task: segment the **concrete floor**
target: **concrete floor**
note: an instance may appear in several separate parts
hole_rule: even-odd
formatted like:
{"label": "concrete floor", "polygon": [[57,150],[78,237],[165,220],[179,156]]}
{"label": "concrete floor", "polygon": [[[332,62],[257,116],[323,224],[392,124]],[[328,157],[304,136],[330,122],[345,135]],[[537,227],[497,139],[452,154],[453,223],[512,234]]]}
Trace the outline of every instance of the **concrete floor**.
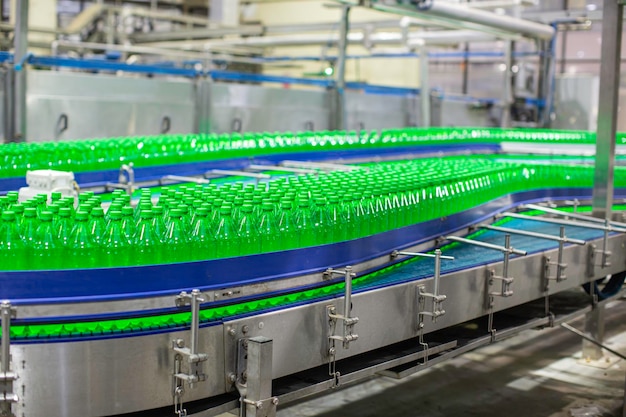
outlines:
{"label": "concrete floor", "polygon": [[[570,417],[621,416],[626,372],[626,363],[613,357],[614,363],[605,369],[581,363],[581,342],[579,337],[562,328],[538,331],[526,331],[511,339],[479,349],[402,380],[380,377],[287,407],[279,408],[278,417],[352,417],[384,416],[389,417],[434,417],[477,416],[486,417],[515,416]],[[617,351],[626,353],[626,300],[611,302],[607,311],[607,331],[606,344]],[[582,329],[582,319],[570,324]]]}
{"label": "concrete floor", "polygon": [[[502,342],[481,348],[401,380],[384,377],[378,377],[294,404],[279,407],[278,417],[458,417],[464,416],[499,417],[505,415],[513,417],[622,417],[622,411],[626,373],[626,362],[606,353],[605,360],[588,363],[582,359],[581,338],[560,327],[540,331],[530,330]],[[626,355],[626,299],[622,298],[607,305],[605,345]],[[584,323],[580,319],[569,323],[581,330]],[[234,414],[224,414],[217,417],[232,417]]]}

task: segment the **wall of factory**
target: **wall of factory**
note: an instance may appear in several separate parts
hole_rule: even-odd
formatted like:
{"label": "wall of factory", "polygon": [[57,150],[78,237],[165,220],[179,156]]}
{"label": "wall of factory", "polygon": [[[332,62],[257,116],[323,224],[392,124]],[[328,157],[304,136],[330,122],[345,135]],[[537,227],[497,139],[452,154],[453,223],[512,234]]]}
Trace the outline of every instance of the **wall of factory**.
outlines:
{"label": "wall of factory", "polygon": [[[295,2],[284,2],[260,4],[251,4],[242,8],[243,17],[244,21],[260,21],[267,25],[293,25],[324,22],[337,23],[337,29],[333,32],[338,33],[338,25],[341,15],[341,9],[336,7],[326,7],[330,4],[321,0],[302,0]],[[349,60],[346,69],[346,78],[350,81],[360,81],[384,85],[410,87],[419,87],[419,63],[416,58],[398,59],[382,59],[373,59]],[[268,66],[264,72],[272,75],[301,76],[322,72],[327,65],[323,63],[311,62],[291,62],[286,66],[282,67]],[[300,46],[274,48],[270,53],[274,55],[303,56],[337,55],[337,48],[333,46]],[[354,22],[397,19],[397,16],[361,8],[354,8],[350,14],[350,21]],[[368,52],[362,46],[351,45],[348,50],[349,54],[365,54]],[[389,48],[377,47],[375,51],[382,52],[388,51],[395,52],[402,52],[395,46],[393,50]]]}

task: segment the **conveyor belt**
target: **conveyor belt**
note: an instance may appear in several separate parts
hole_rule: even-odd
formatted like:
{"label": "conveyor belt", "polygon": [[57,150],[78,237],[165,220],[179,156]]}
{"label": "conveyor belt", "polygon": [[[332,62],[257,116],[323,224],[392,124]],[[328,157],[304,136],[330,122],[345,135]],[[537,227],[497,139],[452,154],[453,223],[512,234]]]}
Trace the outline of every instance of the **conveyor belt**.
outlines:
{"label": "conveyor belt", "polygon": [[[60,322],[49,324],[24,324],[17,321],[11,328],[12,339],[18,342],[35,342],[117,337],[170,331],[187,326],[190,320],[190,312],[185,312],[147,317],[142,317],[74,323]],[[335,282],[319,288],[314,288],[228,305],[206,308],[201,311],[201,321],[205,326],[220,323],[224,320],[271,311],[343,296],[344,286],[343,282]],[[434,265],[432,259],[408,259],[392,266],[353,279],[353,291],[356,293],[415,280],[432,277]],[[500,252],[463,244],[453,243],[442,247],[444,253],[455,257],[455,261],[442,263],[442,274],[500,261],[502,257]],[[558,244],[552,241],[522,236],[511,236],[512,247],[533,253],[555,248]],[[506,224],[507,227],[558,235],[560,227],[532,221],[513,219],[503,219],[497,224]],[[596,239],[602,236],[601,231],[569,226],[566,229],[568,237],[584,240]],[[490,231],[479,231],[469,237],[473,239],[494,244],[502,244],[504,238],[502,233]],[[622,205],[614,209],[625,209]]]}

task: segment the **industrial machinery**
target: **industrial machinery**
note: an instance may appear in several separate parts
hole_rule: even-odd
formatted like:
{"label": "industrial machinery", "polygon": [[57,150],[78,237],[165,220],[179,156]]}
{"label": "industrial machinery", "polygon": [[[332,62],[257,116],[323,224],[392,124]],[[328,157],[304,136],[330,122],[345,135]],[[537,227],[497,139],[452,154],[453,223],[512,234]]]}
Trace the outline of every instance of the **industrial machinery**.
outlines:
{"label": "industrial machinery", "polygon": [[[214,415],[237,408],[246,416],[272,416],[280,405],[379,373],[402,377],[479,346],[495,342],[524,329],[550,326],[580,314],[579,306],[564,303],[559,296],[586,283],[590,292],[583,310],[618,292],[623,282],[626,223],[620,217],[626,192],[626,171],[620,146],[615,171],[615,217],[610,221],[589,216],[593,176],[593,133],[561,131],[433,128],[374,131],[136,137],[72,142],[9,144],[0,148],[3,161],[0,186],[5,193],[23,186],[26,172],[33,169],[71,171],[81,191],[75,222],[104,212],[115,222],[129,205],[129,216],[145,226],[163,206],[170,224],[180,224],[187,210],[197,215],[229,218],[236,207],[244,217],[258,208],[275,217],[287,212],[308,213],[309,225],[297,221],[266,233],[261,226],[246,247],[241,233],[197,243],[160,239],[157,247],[134,243],[116,252],[106,245],[60,250],[58,258],[46,256],[56,246],[33,247],[37,262],[22,260],[2,245],[0,283],[2,338],[0,410],[9,416],[67,416]],[[4,227],[14,221],[15,213],[29,210],[45,222],[52,218],[46,196],[37,203],[18,203],[14,192],[0,199]],[[482,324],[468,334],[462,324],[478,318]],[[601,292],[595,281],[614,275]],[[175,237],[175,226],[168,226],[167,239]],[[60,208],[70,214],[73,204]],[[321,221],[313,213],[325,213]]]}

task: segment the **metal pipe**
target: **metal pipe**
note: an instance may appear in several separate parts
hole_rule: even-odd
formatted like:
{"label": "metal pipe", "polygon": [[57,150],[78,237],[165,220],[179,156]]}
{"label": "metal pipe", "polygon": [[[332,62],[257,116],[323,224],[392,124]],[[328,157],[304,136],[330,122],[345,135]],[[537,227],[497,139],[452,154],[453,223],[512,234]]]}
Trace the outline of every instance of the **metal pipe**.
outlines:
{"label": "metal pipe", "polygon": [[121,45],[87,42],[76,42],[59,40],[57,44],[59,49],[72,50],[111,50],[128,53],[152,55],[191,59],[217,60],[221,61],[257,64],[258,60],[251,58],[237,57],[209,52],[205,51],[201,52],[180,50],[145,46]]}
{"label": "metal pipe", "polygon": [[399,14],[414,13],[421,17],[455,23],[461,27],[473,26],[475,30],[488,31],[495,30],[507,33],[521,34],[528,37],[538,39],[551,39],[554,35],[555,29],[550,26],[504,15],[500,15],[492,12],[474,9],[461,4],[438,1],[432,1],[422,8],[416,8],[415,6],[391,5],[376,3],[370,6],[375,9]]}
{"label": "metal pipe", "polygon": [[614,191],[614,173],[618,100],[618,93],[620,85],[620,68],[624,5],[622,1],[615,0],[603,1],[603,10],[599,100],[597,123],[596,156],[592,204],[593,208],[593,216],[610,220]]}
{"label": "metal pipe", "polygon": [[423,127],[429,127],[431,124],[431,100],[429,74],[429,61],[428,52],[426,47],[423,43],[419,50],[420,56],[419,55],[420,71],[420,90],[421,112],[421,123]]}
{"label": "metal pipe", "polygon": [[[15,72],[14,105],[14,115],[15,119],[14,126],[14,137],[7,140],[12,140],[17,142],[24,141],[27,133],[26,131],[27,125],[26,87],[27,77],[26,69],[25,67],[20,70]],[[14,62],[18,63],[21,62],[28,52],[28,34],[29,0],[16,0],[16,9],[17,13],[16,18],[14,38]]]}
{"label": "metal pipe", "polygon": [[583,240],[567,238],[545,234],[515,229],[489,225],[479,225],[480,228],[507,233],[539,238],[543,239],[575,244],[580,245],[586,244],[587,243]]}
{"label": "metal pipe", "polygon": [[[421,253],[410,252],[400,251],[394,251],[396,252],[392,252],[392,257],[399,256],[399,255],[410,256],[429,258],[437,258],[437,254]],[[440,255],[439,258],[445,260],[454,260],[455,258],[451,256],[448,256]]]}
{"label": "metal pipe", "polygon": [[[579,227],[603,231],[607,229],[607,227],[591,223],[584,223],[580,222],[557,219],[553,219],[542,217],[529,216],[516,213],[509,212],[505,212],[498,215],[498,217],[508,217],[520,219],[525,220],[541,222],[569,226]],[[626,233],[626,229],[613,227],[609,225],[607,230],[610,232],[615,232]]]}
{"label": "metal pipe", "polygon": [[512,70],[513,58],[513,42],[508,40],[505,44],[505,53],[504,62],[505,68],[503,73],[504,83],[502,93],[502,112],[501,127],[506,128],[511,127],[511,108],[514,100],[513,93],[513,85],[512,78],[513,74]]}
{"label": "metal pipe", "polygon": [[[509,248],[511,248],[510,242],[511,238],[511,234],[505,234],[505,243],[504,247],[510,250],[504,251],[503,270],[501,284],[502,285],[501,294],[507,294],[509,282],[506,280],[510,277],[508,275],[510,261],[510,257],[511,251]],[[526,251],[522,254],[526,255]]]}
{"label": "metal pipe", "polygon": [[200,290],[194,289],[191,293],[190,301],[191,311],[191,329],[190,352],[194,356],[198,351],[198,343],[199,321],[199,306],[200,302],[199,298],[200,294]]}
{"label": "metal pipe", "polygon": [[564,244],[566,240],[565,235],[565,226],[561,226],[560,229],[560,233],[559,248],[557,258],[557,274],[556,278],[557,282],[561,280],[562,273],[563,267],[563,254]]}
{"label": "metal pipe", "polygon": [[440,249],[436,249],[435,252],[435,262],[434,283],[434,288],[433,293],[436,298],[439,294],[439,286],[441,267],[441,261],[442,253]]}
{"label": "metal pipe", "polygon": [[347,339],[349,332],[349,327],[346,321],[350,316],[352,305],[351,297],[352,293],[352,266],[346,266],[345,271],[345,291],[344,310],[343,315],[344,319],[343,326],[343,334],[344,346]]}
{"label": "metal pipe", "polygon": [[503,252],[508,252],[514,254],[524,256],[528,253],[525,251],[503,246],[491,244],[485,242],[472,240],[455,236],[448,236],[444,239],[448,240],[477,246],[489,249],[491,249]]}
{"label": "metal pipe", "polygon": [[[534,210],[542,211],[546,213],[556,215],[562,217],[567,217],[580,220],[597,223],[605,224],[605,219],[600,219],[595,217],[587,216],[580,214],[563,212],[558,210],[547,207],[537,205],[533,204],[524,204],[522,207]],[[619,222],[615,221],[609,221],[609,224],[613,226],[622,227],[626,228],[626,223]]]}
{"label": "metal pipe", "polygon": [[2,374],[7,374],[10,370],[10,340],[11,304],[7,301],[3,301],[0,307],[1,321],[1,336],[2,334],[0,361]]}

